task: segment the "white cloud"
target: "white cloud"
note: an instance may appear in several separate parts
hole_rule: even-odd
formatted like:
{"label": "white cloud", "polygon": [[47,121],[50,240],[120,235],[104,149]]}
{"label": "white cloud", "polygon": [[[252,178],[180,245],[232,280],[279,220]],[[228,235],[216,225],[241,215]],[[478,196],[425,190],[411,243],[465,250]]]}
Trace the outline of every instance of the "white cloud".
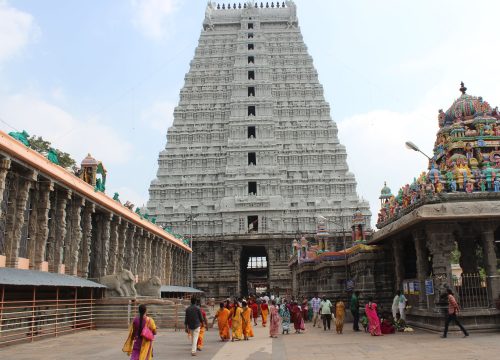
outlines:
{"label": "white cloud", "polygon": [[338,122],[340,142],[346,145],[348,153],[348,163],[358,182],[358,194],[369,201],[372,213],[372,223],[376,222],[379,206],[379,201],[378,197],[385,180],[394,193],[403,185],[412,181],[413,177],[418,175],[427,168],[427,159],[422,155],[405,148],[405,142],[411,140],[431,157],[434,140],[434,135],[437,130],[437,112],[429,109],[420,109],[413,112],[401,113],[385,110],[378,110],[353,116]]}
{"label": "white cloud", "polygon": [[161,39],[165,37],[170,29],[169,24],[170,17],[177,9],[179,4],[179,0],[131,0],[132,8],[134,12],[133,19],[133,24],[148,37],[155,39]]}
{"label": "white cloud", "polygon": [[155,103],[148,109],[142,112],[141,117],[141,122],[150,126],[152,129],[164,132],[166,132],[169,127],[172,126],[174,116],[173,115],[176,104],[172,102],[166,101],[160,101]]}
{"label": "white cloud", "polygon": [[[126,163],[132,154],[132,145],[123,140],[113,128],[103,124],[99,119],[79,119],[61,108],[32,95],[18,94],[7,97],[0,101],[0,117],[19,130],[25,129],[28,133],[42,136],[60,150],[67,152],[78,162],[91,152],[93,156],[107,164],[119,164]],[[8,132],[13,130],[2,123],[0,127]]]}
{"label": "white cloud", "polygon": [[6,0],[0,0],[0,64],[11,58],[25,47],[27,43],[39,33],[39,29],[36,25],[33,16],[27,13],[21,11],[9,5]]}

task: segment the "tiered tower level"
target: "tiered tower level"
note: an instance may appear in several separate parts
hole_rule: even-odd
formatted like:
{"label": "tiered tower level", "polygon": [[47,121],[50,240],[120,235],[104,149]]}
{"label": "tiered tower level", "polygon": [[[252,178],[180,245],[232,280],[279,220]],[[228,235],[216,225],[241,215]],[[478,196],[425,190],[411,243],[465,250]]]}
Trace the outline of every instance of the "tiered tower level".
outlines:
{"label": "tiered tower level", "polygon": [[[261,4],[250,1],[244,4],[208,4],[198,45],[175,110],[173,126],[168,130],[166,149],[160,153],[157,177],[151,184],[148,211],[161,225],[172,227],[175,232],[194,236],[195,254],[213,253],[202,261],[213,261],[212,274],[219,258],[218,253],[243,249],[232,240],[241,240],[242,246],[256,239],[263,240],[256,245],[264,246],[268,256],[270,271],[277,260],[286,266],[292,242],[283,234],[315,234],[318,215],[328,219],[328,230],[338,232],[349,229],[352,215],[358,207],[370,224],[369,205],[357,197],[355,176],[348,171],[346,148],[339,143],[336,124],[332,120],[311,56],[307,52],[298,23],[295,2]],[[195,261],[195,282],[199,283],[204,264]],[[231,238],[231,245],[225,247],[220,243]],[[220,258],[221,263],[228,263],[223,253]],[[271,257],[279,249],[279,256]],[[236,253],[234,259],[243,258]]]}

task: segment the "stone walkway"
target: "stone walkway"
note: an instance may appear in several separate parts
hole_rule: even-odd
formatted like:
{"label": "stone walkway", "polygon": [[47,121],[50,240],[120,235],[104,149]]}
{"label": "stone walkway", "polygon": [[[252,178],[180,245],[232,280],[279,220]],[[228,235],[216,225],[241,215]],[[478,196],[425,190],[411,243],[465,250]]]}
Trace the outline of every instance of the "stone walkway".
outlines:
{"label": "stone walkway", "polygon": [[[402,333],[380,337],[372,337],[363,332],[353,333],[350,329],[350,324],[346,324],[345,334],[337,335],[334,331],[326,332],[321,329],[308,327],[306,333],[281,336],[276,340],[268,337],[268,328],[256,327],[255,337],[249,341],[231,342],[223,343],[219,341],[217,329],[209,329],[204,350],[195,359],[234,360],[316,360],[333,359],[352,360],[368,359],[373,360],[384,359],[411,360],[415,359],[464,360],[474,360],[478,359],[491,360],[498,359],[500,355],[500,334],[474,334],[464,339],[459,333],[451,333],[448,339],[441,339],[438,334],[417,331],[412,334]],[[0,358],[5,359],[27,360],[47,358],[55,360],[96,360],[100,359],[113,360],[124,360],[128,357],[120,351],[126,336],[126,331],[114,330],[96,330],[25,344],[17,345],[0,349]],[[155,359],[191,359],[189,340],[184,332],[160,331],[155,344]]]}

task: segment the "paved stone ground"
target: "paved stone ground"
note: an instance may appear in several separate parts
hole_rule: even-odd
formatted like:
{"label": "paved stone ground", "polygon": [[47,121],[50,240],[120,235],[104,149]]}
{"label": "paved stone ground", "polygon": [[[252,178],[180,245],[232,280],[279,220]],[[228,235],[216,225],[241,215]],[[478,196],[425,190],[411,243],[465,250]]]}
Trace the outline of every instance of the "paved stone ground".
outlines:
{"label": "paved stone ground", "polygon": [[[351,324],[347,324],[344,335],[337,335],[334,331],[326,332],[320,329],[307,326],[308,330],[303,335],[291,334],[272,339],[268,335],[268,328],[256,327],[255,337],[249,341],[223,343],[219,341],[217,329],[210,329],[207,336],[205,349],[195,359],[234,360],[280,360],[367,359],[373,360],[384,359],[411,360],[415,359],[464,360],[472,360],[479,359],[492,360],[500,358],[500,334],[473,334],[468,338],[462,338],[461,334],[451,333],[447,339],[440,339],[439,334],[417,331],[412,334],[399,334],[374,337],[362,332],[354,333],[349,329]],[[114,330],[97,330],[44,340],[28,344],[17,345],[0,349],[0,359],[27,360],[49,358],[55,360],[96,360],[100,359],[113,360],[126,360],[127,356],[120,351],[126,336],[126,331]],[[189,342],[184,332],[160,331],[155,344],[155,359],[191,359]]]}

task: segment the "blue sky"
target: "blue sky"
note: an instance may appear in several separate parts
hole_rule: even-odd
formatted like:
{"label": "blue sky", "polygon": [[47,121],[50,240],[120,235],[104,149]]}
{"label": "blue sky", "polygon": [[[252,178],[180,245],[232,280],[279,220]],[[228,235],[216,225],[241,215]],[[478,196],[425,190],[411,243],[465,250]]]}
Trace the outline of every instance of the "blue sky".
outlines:
{"label": "blue sky", "polygon": [[[106,164],[109,174],[108,193],[119,191],[122,200],[130,199],[138,205],[146,202],[149,184],[156,174],[158,153],[165,145],[165,134],[172,121],[172,114],[200,33],[206,1],[168,0],[75,0],[13,1],[0,0],[0,130],[11,131],[12,127],[43,136],[79,160],[89,152]],[[437,112],[441,108],[447,109],[459,94],[459,84],[463,79],[472,95],[481,95],[494,106],[500,102],[499,37],[498,17],[500,5],[493,1],[423,0],[418,2],[381,0],[328,1],[324,0],[296,0],[301,28],[310,53],[313,57],[335,120],[338,124],[340,141],[347,147],[349,167],[357,177],[359,195],[370,201],[375,219],[378,208],[378,195],[384,181],[395,191],[426,168],[424,156],[405,149],[404,142],[409,139],[420,145],[425,152],[431,153],[437,124]]]}

